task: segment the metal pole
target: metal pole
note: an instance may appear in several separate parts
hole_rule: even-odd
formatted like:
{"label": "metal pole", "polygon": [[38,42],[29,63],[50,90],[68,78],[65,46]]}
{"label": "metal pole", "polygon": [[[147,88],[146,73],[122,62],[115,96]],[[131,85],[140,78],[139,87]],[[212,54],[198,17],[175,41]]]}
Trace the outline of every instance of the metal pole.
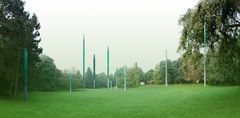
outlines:
{"label": "metal pole", "polygon": [[126,91],[126,81],[127,71],[126,66],[124,66],[124,91]]}
{"label": "metal pole", "polygon": [[69,91],[71,95],[72,89],[72,76],[70,72],[69,75]]}
{"label": "metal pole", "polygon": [[206,87],[206,21],[204,24],[204,87]]}
{"label": "metal pole", "polygon": [[109,47],[107,47],[107,88],[109,88]]}
{"label": "metal pole", "polygon": [[83,33],[83,88],[85,88],[85,35]]}
{"label": "metal pole", "polygon": [[118,69],[116,67],[116,83],[115,81],[116,85],[116,92],[118,88]]}
{"label": "metal pole", "polygon": [[24,48],[24,101],[28,101],[28,57],[27,48]]}
{"label": "metal pole", "polygon": [[165,85],[167,88],[168,84],[168,79],[167,75],[168,77],[167,66],[167,60],[168,62],[167,57],[167,49],[165,53],[166,57],[166,62],[165,67],[166,65],[165,70]]}
{"label": "metal pole", "polygon": [[96,80],[96,70],[95,59],[95,55],[94,53],[93,60],[93,87],[96,88],[96,84],[95,86]]}

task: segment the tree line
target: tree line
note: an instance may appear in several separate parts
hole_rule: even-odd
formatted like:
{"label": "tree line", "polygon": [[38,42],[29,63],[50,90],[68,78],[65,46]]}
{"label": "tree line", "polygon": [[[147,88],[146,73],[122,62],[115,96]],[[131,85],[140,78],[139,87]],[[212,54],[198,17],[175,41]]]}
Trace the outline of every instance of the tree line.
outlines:
{"label": "tree line", "polygon": [[[194,8],[188,9],[188,11],[179,18],[179,23],[183,28],[180,39],[178,51],[184,53],[178,60],[168,60],[159,62],[154,69],[151,69],[144,73],[137,63],[132,66],[127,68],[127,87],[136,87],[140,86],[140,82],[157,85],[165,82],[165,64],[167,61],[168,67],[168,71],[167,75],[169,84],[186,83],[201,83],[203,80],[203,60],[204,56],[202,52],[204,45],[203,36],[204,32],[203,27],[205,23],[207,31],[206,34],[207,38],[206,42],[207,48],[206,56],[207,74],[207,83],[214,84],[240,84],[240,30],[240,15],[240,4],[239,0],[201,0]],[[23,49],[27,47],[29,60],[28,64],[29,68],[29,90],[50,90],[69,89],[69,72],[72,76],[73,89],[82,88],[83,84],[82,75],[78,69],[64,70],[58,69],[54,63],[54,60],[46,55],[42,54],[42,48],[38,46],[41,40],[39,31],[41,27],[36,14],[31,14],[24,9],[24,2],[20,0],[1,0],[0,3],[0,94],[9,96],[15,99],[19,91],[21,92],[23,87]],[[102,88],[107,86],[107,78],[105,73],[98,73],[96,77],[96,88]],[[91,68],[89,67],[86,72],[86,88],[93,88],[93,77]],[[119,67],[118,87],[123,87],[123,67]],[[112,87],[116,85],[115,77],[116,77],[115,73],[110,75],[110,80],[112,83]]]}
{"label": "tree line", "polygon": [[[83,80],[82,75],[78,69],[74,68],[67,70],[66,69],[62,70],[57,69],[53,59],[47,56],[48,55],[41,54],[40,56],[40,60],[36,65],[34,69],[34,78],[29,79],[30,85],[30,89],[35,90],[50,90],[69,89],[69,84],[72,80],[72,88],[75,89],[83,88]],[[160,63],[156,65],[155,69],[152,69],[147,72],[143,72],[142,68],[137,65],[139,64],[135,63],[132,67],[127,67],[127,87],[136,87],[140,86],[140,82],[143,82],[147,84],[153,84],[158,85],[165,82],[165,65],[166,61],[161,61]],[[180,58],[177,60],[173,61],[167,60],[168,66],[168,83],[171,84],[177,83],[181,83],[188,82],[183,79],[182,59]],[[111,87],[115,87],[118,82],[118,88],[123,88],[124,74],[124,68],[122,67],[118,69],[118,81],[117,83],[116,80],[116,73],[114,73],[110,74],[110,77]],[[106,88],[107,86],[107,76],[105,72],[101,72],[103,73],[97,73],[96,76],[96,88]],[[88,88],[93,88],[93,73],[92,68],[88,67],[85,74],[85,87]],[[70,79],[70,73],[71,75],[71,80]]]}

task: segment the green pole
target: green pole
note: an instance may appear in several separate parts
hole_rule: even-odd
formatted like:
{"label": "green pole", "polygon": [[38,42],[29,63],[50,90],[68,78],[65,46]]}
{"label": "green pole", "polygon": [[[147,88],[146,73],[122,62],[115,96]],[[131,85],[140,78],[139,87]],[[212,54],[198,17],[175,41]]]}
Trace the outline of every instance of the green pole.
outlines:
{"label": "green pole", "polygon": [[207,31],[206,26],[206,22],[204,22],[204,87],[206,87],[206,29]]}
{"label": "green pole", "polygon": [[95,59],[95,55],[94,53],[93,60],[93,87],[96,88],[96,68]]}
{"label": "green pole", "polygon": [[24,48],[24,101],[28,101],[28,61],[27,56],[28,58],[27,48]]}
{"label": "green pole", "polygon": [[116,92],[118,88],[118,69],[116,67],[116,83],[115,81],[116,85]]}
{"label": "green pole", "polygon": [[109,47],[107,47],[107,88],[109,88]]}
{"label": "green pole", "polygon": [[69,91],[71,95],[72,89],[72,76],[70,72],[69,75]]}
{"label": "green pole", "polygon": [[83,33],[83,87],[85,90],[85,35]]}
{"label": "green pole", "polygon": [[167,49],[165,53],[166,58],[165,71],[165,85],[167,88],[168,84],[168,78],[167,65]]}
{"label": "green pole", "polygon": [[126,66],[124,66],[124,91],[126,91],[126,82],[127,70]]}

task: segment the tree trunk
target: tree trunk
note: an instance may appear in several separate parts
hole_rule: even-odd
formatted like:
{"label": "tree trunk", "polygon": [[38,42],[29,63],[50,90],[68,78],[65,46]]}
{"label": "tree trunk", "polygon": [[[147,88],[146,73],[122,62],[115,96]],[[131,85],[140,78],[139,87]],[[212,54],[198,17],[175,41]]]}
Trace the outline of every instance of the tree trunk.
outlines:
{"label": "tree trunk", "polygon": [[12,98],[13,85],[13,82],[11,80],[9,91],[9,97]]}
{"label": "tree trunk", "polygon": [[14,97],[16,100],[17,96],[18,88],[19,74],[19,64],[17,64],[16,75],[15,88],[15,92]]}
{"label": "tree trunk", "polygon": [[17,97],[18,88],[19,74],[19,52],[18,50],[17,57],[16,70],[16,76],[15,81],[15,85],[14,98],[15,100]]}

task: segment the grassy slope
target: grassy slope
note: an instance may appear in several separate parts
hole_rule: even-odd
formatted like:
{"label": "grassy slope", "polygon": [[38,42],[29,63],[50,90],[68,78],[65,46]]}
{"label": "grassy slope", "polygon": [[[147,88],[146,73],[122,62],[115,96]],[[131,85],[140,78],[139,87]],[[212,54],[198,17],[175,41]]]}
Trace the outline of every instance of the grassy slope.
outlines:
{"label": "grassy slope", "polygon": [[240,87],[211,87],[203,88],[202,86],[182,85],[177,86],[170,86],[166,88],[162,86],[148,86],[134,89],[130,89],[126,92],[121,90],[117,91],[104,89],[90,90],[85,90],[73,91],[71,95],[66,91],[56,92],[34,92],[30,93],[30,101],[25,104],[22,100],[14,101],[15,100],[0,99],[0,118],[114,118],[145,118],[184,117],[193,118],[212,117],[223,118],[240,117]]}

